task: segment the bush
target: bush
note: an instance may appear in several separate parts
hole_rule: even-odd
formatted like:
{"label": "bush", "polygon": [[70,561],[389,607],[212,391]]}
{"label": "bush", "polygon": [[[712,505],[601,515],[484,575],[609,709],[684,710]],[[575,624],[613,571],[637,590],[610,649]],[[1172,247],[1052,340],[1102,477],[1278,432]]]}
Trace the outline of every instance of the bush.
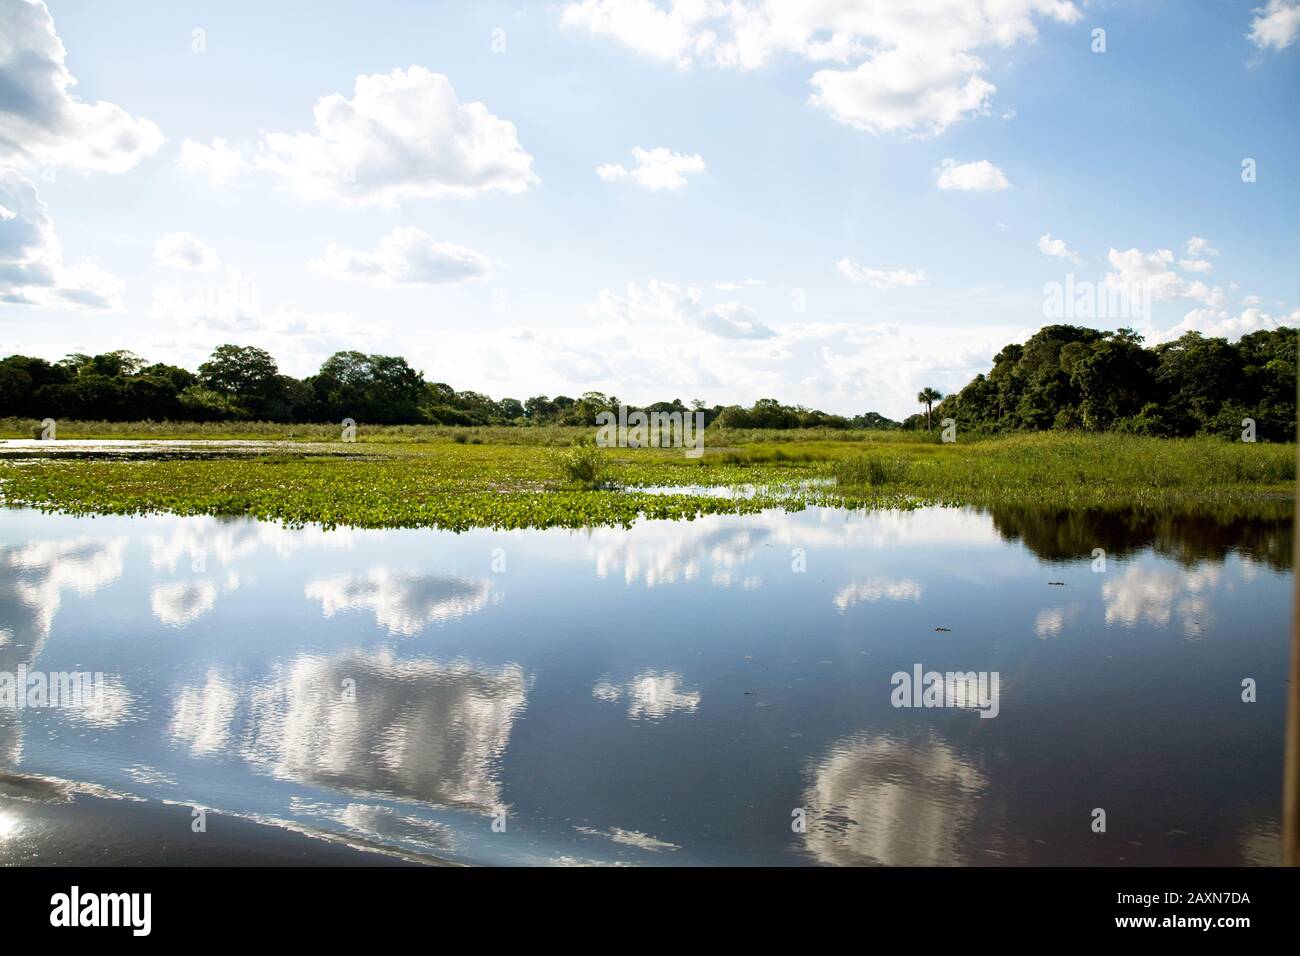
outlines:
{"label": "bush", "polygon": [[1155,403],[1146,403],[1137,415],[1119,418],[1112,423],[1112,430],[1118,433],[1152,437],[1169,437],[1174,431],[1160,407]]}
{"label": "bush", "polygon": [[585,488],[595,488],[606,484],[609,476],[609,469],[603,456],[597,448],[587,445],[577,445],[559,454],[559,462],[561,473],[567,481],[578,484]]}

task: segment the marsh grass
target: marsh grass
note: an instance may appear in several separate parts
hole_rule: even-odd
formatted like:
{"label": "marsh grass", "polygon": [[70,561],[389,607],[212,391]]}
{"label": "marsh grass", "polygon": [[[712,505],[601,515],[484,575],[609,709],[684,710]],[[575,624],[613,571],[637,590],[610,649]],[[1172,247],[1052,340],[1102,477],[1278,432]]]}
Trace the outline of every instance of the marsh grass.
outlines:
{"label": "marsh grass", "polygon": [[831,471],[837,485],[852,488],[868,486],[877,487],[902,482],[907,476],[910,466],[908,460],[896,458],[885,458],[879,455],[860,455],[839,459],[832,464]]}
{"label": "marsh grass", "polygon": [[[400,427],[393,442],[340,443],[336,434],[320,434],[347,455],[325,455],[318,449],[277,448],[270,456],[210,459],[148,457],[141,460],[6,460],[0,448],[0,495],[7,503],[92,513],[161,511],[266,517],[280,520],[374,526],[506,527],[627,523],[641,516],[680,516],[816,504],[895,509],[923,504],[1175,508],[1269,501],[1290,507],[1296,470],[1295,445],[1231,443],[1217,439],[1160,439],[1134,436],[1040,433],[941,444],[884,431],[871,441],[823,439],[706,447],[703,458],[686,458],[679,449],[597,449],[587,429],[536,429],[546,441],[522,443],[517,438],[532,429],[446,429],[435,433],[427,426]],[[736,486],[778,489],[782,493],[745,498],[641,493],[643,486]],[[115,437],[160,437],[138,428]],[[76,437],[77,431],[60,422],[59,437]],[[244,433],[214,437],[257,437]]]}

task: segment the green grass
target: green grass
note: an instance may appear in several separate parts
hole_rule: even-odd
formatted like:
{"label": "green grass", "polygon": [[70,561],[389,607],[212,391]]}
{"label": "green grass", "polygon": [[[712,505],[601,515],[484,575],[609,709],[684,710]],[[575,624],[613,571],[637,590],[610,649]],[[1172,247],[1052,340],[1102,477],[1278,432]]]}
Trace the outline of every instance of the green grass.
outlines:
{"label": "green grass", "polygon": [[[1028,434],[939,443],[923,433],[853,432],[707,433],[705,455],[693,460],[672,449],[598,449],[590,445],[593,429],[525,428],[441,429],[435,426],[398,426],[369,435],[359,427],[353,458],[311,457],[286,447],[254,458],[113,460],[0,459],[0,494],[7,503],[80,513],[145,513],[244,515],[288,522],[365,526],[510,527],[627,524],[641,517],[688,518],[707,513],[752,511],[769,506],[796,509],[812,504],[906,508],[924,504],[1175,509],[1284,501],[1294,492],[1295,445],[1230,443],[1214,439],[1154,439],[1120,435]],[[107,432],[79,423],[60,424],[59,437],[279,438],[286,426],[246,426],[222,434],[213,426],[188,426],[164,434],[151,424]],[[691,492],[690,486],[756,486],[753,497],[717,498]],[[294,426],[293,440],[337,441],[332,426]],[[648,486],[682,486],[682,494],[649,494],[637,489]]]}

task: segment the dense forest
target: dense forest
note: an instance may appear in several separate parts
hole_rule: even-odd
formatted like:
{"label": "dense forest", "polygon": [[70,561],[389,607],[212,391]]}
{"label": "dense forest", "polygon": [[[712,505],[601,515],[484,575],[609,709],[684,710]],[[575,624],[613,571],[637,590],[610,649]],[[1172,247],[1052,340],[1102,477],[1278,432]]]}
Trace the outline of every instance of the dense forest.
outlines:
{"label": "dense forest", "polygon": [[[1125,328],[1113,333],[1063,324],[1043,327],[1025,343],[1007,345],[995,357],[992,369],[934,406],[933,419],[953,418],[962,428],[983,431],[1070,429],[1116,431],[1154,436],[1185,436],[1208,434],[1240,438],[1243,418],[1255,419],[1257,438],[1290,442],[1296,437],[1297,330],[1281,328],[1250,333],[1235,343],[1193,332],[1153,347],[1144,347],[1142,337]],[[904,427],[925,427],[924,413],[906,419]]]}
{"label": "dense forest", "polygon": [[[707,422],[735,428],[934,428],[943,418],[955,418],[963,429],[988,432],[1055,429],[1110,430],[1161,436],[1208,434],[1239,437],[1242,418],[1254,418],[1260,439],[1292,440],[1296,426],[1296,331],[1287,328],[1251,333],[1235,343],[1194,333],[1149,349],[1131,329],[1111,332],[1055,324],[1042,329],[1022,345],[1009,344],[996,355],[992,370],[946,398],[930,387],[916,397],[924,410],[900,424],[874,412],[848,417],[762,398],[748,408],[671,400],[640,407],[646,411],[703,411]],[[255,347],[221,345],[196,371],[144,360],[125,349],[98,355],[72,354],[57,362],[15,354],[0,360],[0,416],[89,420],[338,422],[346,418],[372,424],[517,425],[595,425],[597,413],[618,408],[619,398],[598,392],[567,396],[498,399],[426,380],[401,357],[339,351],[325,361],[318,372],[301,380],[281,373],[273,356]]]}

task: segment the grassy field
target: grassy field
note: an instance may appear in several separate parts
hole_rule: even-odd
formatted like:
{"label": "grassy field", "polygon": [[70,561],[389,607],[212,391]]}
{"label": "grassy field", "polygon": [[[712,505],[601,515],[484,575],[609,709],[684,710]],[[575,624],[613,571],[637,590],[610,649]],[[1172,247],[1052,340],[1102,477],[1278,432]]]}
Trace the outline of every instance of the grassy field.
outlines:
{"label": "grassy field", "polygon": [[[1297,464],[1295,445],[1052,433],[967,438],[948,445],[923,432],[707,432],[704,457],[691,459],[672,449],[598,449],[590,445],[594,430],[575,428],[445,428],[434,426],[358,428],[356,444],[340,443],[336,426],[135,426],[60,422],[58,438],[224,438],[328,442],[350,456],[322,457],[318,447],[278,446],[248,458],[0,459],[0,496],[10,504],[81,513],[145,513],[244,515],[288,522],[363,526],[510,527],[628,524],[639,517],[672,518],[814,504],[903,508],[929,504],[1011,504],[1052,507],[1135,507],[1158,510],[1216,507],[1289,509]],[[30,422],[15,422],[5,437],[30,437]],[[746,493],[720,497],[706,488],[742,487]]]}

